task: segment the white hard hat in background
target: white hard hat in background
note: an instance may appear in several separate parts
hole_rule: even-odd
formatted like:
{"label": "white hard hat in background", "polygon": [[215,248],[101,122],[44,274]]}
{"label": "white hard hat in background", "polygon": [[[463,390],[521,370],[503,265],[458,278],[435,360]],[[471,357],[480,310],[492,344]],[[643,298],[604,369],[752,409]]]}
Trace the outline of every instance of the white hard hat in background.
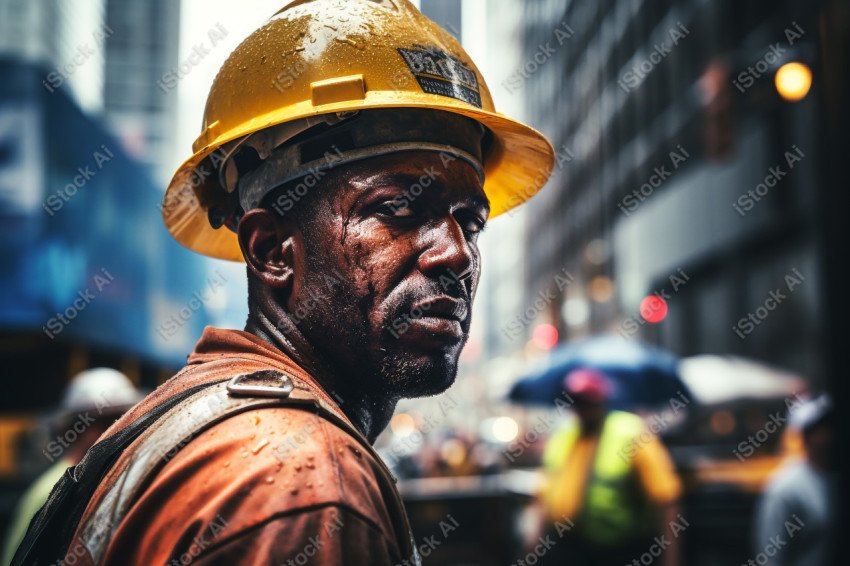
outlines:
{"label": "white hard hat in background", "polygon": [[832,400],[828,394],[823,394],[818,397],[807,401],[790,411],[788,424],[792,427],[804,432],[813,426],[819,423],[830,414],[833,408]]}
{"label": "white hard hat in background", "polygon": [[101,415],[122,413],[134,405],[144,397],[143,393],[135,387],[128,377],[116,370],[109,368],[94,368],[81,372],[73,377],[65,393],[62,403],[62,412],[68,415],[90,411],[95,411]]}

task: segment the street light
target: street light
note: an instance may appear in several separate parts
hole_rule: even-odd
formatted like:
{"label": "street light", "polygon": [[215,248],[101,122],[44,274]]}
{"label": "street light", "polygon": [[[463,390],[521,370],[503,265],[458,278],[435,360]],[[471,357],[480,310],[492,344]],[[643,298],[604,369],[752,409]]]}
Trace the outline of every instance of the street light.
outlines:
{"label": "street light", "polygon": [[780,96],[784,99],[793,102],[801,100],[805,97],[811,88],[812,80],[812,70],[806,65],[799,62],[790,62],[783,65],[777,70],[774,80],[776,88]]}
{"label": "street light", "polygon": [[666,302],[661,296],[654,294],[647,296],[641,301],[639,309],[641,317],[648,322],[655,324],[659,323],[665,319],[668,311],[668,306]]}
{"label": "street light", "polygon": [[538,325],[533,329],[532,336],[532,341],[536,346],[542,350],[550,350],[558,343],[558,330],[553,324],[543,323]]}

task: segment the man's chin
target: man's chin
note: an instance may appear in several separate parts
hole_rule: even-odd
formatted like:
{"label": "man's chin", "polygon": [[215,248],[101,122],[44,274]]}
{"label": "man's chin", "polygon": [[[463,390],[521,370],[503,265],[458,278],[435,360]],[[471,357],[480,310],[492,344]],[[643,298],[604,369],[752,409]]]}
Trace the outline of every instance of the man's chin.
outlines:
{"label": "man's chin", "polygon": [[450,375],[430,376],[416,383],[409,387],[402,393],[402,397],[407,398],[412,398],[427,397],[437,395],[443,393],[453,385],[456,377],[456,372]]}
{"label": "man's chin", "polygon": [[441,356],[439,357],[423,357],[418,359],[388,360],[384,365],[384,380],[399,398],[413,398],[437,395],[444,392],[454,383],[457,373],[457,360],[452,356]]}

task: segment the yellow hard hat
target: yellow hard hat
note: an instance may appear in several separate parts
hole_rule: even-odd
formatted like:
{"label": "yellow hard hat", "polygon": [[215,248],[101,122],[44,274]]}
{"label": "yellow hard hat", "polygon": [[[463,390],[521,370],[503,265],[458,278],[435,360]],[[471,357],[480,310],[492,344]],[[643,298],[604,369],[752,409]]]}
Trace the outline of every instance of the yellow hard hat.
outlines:
{"label": "yellow hard hat", "polygon": [[408,0],[297,0],[286,5],[236,48],[220,69],[207,99],[202,132],[193,145],[194,154],[176,171],[162,202],[162,214],[168,230],[181,244],[204,255],[238,261],[243,259],[234,231],[210,223],[209,210],[229,198],[234,188],[227,183],[228,172],[222,166],[245,137],[270,128],[293,127],[295,135],[323,118],[329,123],[354,111],[387,108],[417,108],[444,111],[475,119],[493,136],[484,156],[484,190],[491,203],[491,218],[509,210],[533,196],[547,181],[554,163],[554,149],[541,133],[496,111],[488,88],[477,68],[455,38],[419,12]]}

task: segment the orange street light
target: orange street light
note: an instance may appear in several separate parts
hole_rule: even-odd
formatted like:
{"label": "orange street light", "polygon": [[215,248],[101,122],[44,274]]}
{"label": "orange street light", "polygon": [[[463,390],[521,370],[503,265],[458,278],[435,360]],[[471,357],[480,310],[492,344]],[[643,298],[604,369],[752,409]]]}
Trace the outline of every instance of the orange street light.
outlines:
{"label": "orange street light", "polygon": [[776,72],[774,81],[778,93],[786,100],[794,102],[801,100],[805,97],[811,88],[812,80],[812,70],[806,65],[799,62],[790,62],[781,66]]}

